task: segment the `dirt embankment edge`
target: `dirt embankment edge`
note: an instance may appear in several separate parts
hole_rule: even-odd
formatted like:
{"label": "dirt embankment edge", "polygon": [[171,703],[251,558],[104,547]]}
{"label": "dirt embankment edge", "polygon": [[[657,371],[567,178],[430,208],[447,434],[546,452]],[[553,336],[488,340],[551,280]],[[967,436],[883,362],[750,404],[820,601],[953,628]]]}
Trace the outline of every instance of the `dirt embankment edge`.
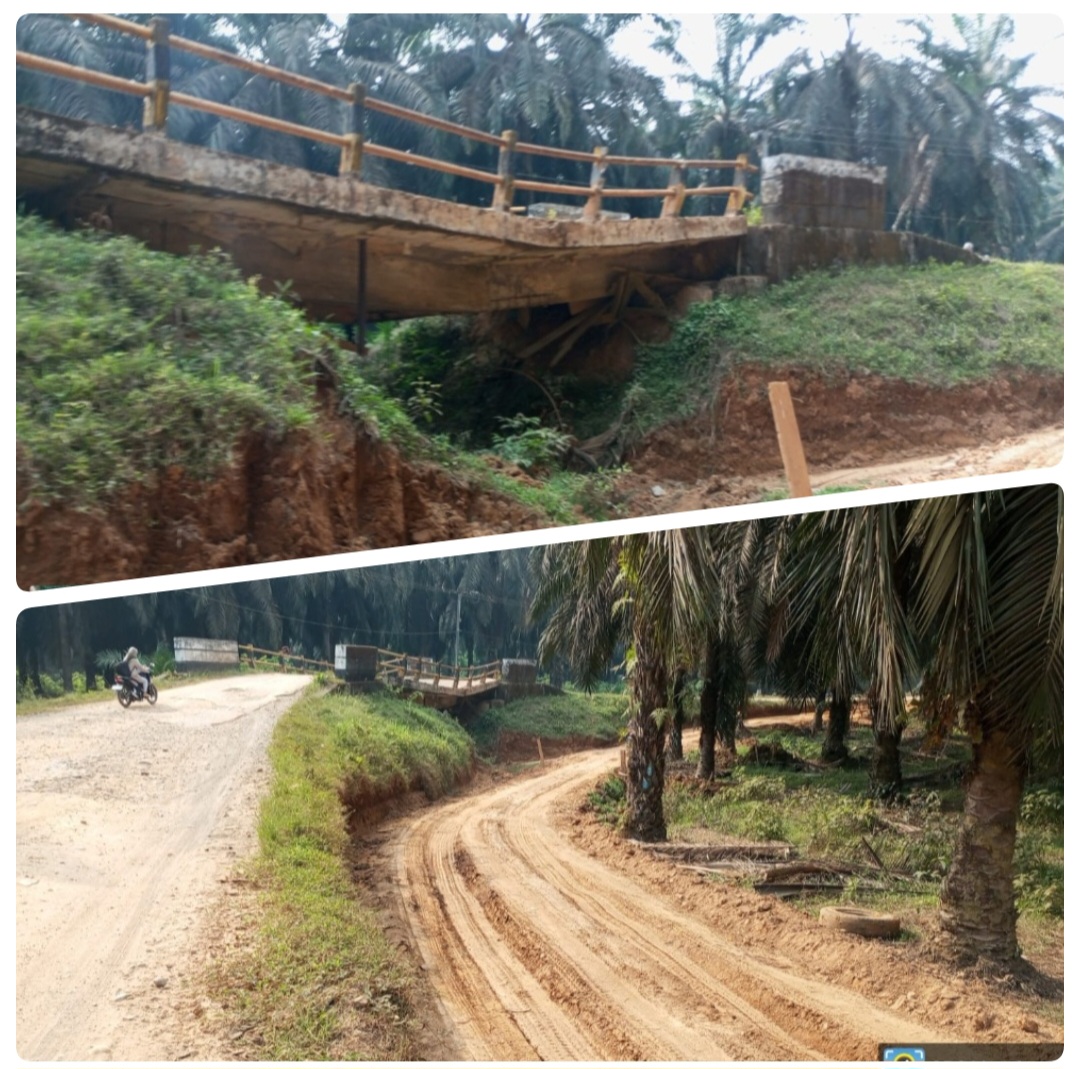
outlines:
{"label": "dirt embankment edge", "polygon": [[179,467],[168,468],[156,480],[122,490],[107,505],[83,508],[33,502],[24,486],[17,493],[17,580],[20,586],[82,584],[403,545],[419,544],[542,527],[551,522],[544,516],[436,465],[405,459],[396,447],[368,435],[342,416],[323,415],[316,430],[297,430],[276,443],[255,436],[243,444],[230,467],[210,483],[194,481]]}

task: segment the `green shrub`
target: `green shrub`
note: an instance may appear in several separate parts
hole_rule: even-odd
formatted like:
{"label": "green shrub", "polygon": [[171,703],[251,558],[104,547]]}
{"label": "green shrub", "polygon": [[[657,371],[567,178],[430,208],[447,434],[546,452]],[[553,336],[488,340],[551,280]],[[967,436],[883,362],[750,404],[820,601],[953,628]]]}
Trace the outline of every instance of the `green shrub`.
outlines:
{"label": "green shrub", "polygon": [[358,368],[340,360],[340,350],[330,333],[308,323],[300,310],[284,300],[262,295],[255,279],[244,279],[221,251],[180,257],[151,251],[133,239],[87,231],[65,233],[32,216],[18,216],[16,231],[16,420],[19,468],[35,499],[83,505],[127,485],[147,481],[166,468],[177,467],[194,479],[207,479],[229,462],[242,438],[254,432],[275,438],[314,422],[313,358],[333,366],[341,362],[348,408],[372,426],[412,427],[401,409],[363,379]]}

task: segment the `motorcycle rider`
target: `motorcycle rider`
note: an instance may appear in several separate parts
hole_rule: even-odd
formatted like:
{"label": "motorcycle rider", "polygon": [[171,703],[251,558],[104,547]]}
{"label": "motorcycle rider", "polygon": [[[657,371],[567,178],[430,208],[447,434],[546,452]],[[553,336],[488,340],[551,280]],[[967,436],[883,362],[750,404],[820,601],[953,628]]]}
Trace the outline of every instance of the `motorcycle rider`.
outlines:
{"label": "motorcycle rider", "polygon": [[141,697],[146,695],[148,679],[143,673],[148,671],[147,667],[140,663],[138,659],[138,650],[133,645],[127,651],[121,664],[121,672],[127,674],[139,689]]}

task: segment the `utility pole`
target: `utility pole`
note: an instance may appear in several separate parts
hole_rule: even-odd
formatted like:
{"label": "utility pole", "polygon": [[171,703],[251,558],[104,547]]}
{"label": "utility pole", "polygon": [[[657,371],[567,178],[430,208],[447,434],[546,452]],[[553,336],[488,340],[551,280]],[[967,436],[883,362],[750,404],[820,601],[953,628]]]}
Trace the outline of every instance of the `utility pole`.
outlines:
{"label": "utility pole", "polygon": [[456,615],[455,638],[453,662],[455,667],[459,664],[459,645],[460,633],[461,611],[461,601],[462,595],[460,591],[457,594]]}

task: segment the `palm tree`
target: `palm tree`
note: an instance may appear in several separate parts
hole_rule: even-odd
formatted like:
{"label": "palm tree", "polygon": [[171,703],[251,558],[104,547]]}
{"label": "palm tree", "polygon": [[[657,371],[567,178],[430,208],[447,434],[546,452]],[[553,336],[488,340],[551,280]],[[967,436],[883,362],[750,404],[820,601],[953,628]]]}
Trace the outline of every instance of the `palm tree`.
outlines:
{"label": "palm tree", "polygon": [[[72,65],[137,81],[143,81],[145,66],[145,46],[136,39],[61,15],[26,15],[18,20],[16,27],[16,45],[19,50],[64,62]],[[107,125],[139,127],[142,115],[142,103],[139,98],[66,79],[17,68],[16,79],[16,99],[20,104],[66,117]]]}
{"label": "palm tree", "polygon": [[958,721],[972,744],[972,762],[966,781],[963,815],[957,843],[941,893],[941,924],[946,941],[958,951],[1006,959],[1018,958],[1013,862],[1020,801],[1035,732],[1043,724],[1059,735],[1063,718],[1064,662],[1064,557],[1063,494],[1057,486],[1049,485],[926,500],[915,505],[908,536],[919,555],[916,625],[935,651],[923,681],[923,707],[942,730]]}
{"label": "palm tree", "polygon": [[600,676],[619,642],[627,642],[627,662],[631,688],[631,705],[628,732],[627,809],[622,828],[628,837],[652,842],[666,837],[663,801],[666,732],[671,712],[668,703],[673,670],[684,660],[708,613],[708,596],[717,582],[708,528],[697,528],[549,546],[537,553],[533,619],[548,616],[539,647],[542,661],[564,650],[579,678],[587,684]]}
{"label": "palm tree", "polygon": [[[744,153],[759,157],[768,153],[770,138],[784,123],[773,107],[775,96],[770,89],[780,84],[792,69],[805,63],[804,53],[797,53],[784,62],[780,70],[753,75],[754,61],[763,47],[773,38],[798,24],[801,20],[793,16],[771,15],[759,18],[751,15],[726,13],[713,16],[718,58],[710,75],[680,74],[678,80],[692,89],[693,95],[688,114],[682,124],[687,130],[689,156],[731,160]],[[666,38],[659,45],[679,66],[686,66],[686,61],[676,48],[674,38]],[[725,211],[724,203],[711,198],[696,198],[693,208],[706,211]],[[707,184],[717,184],[716,175],[702,177]],[[756,180],[751,180],[751,189],[756,190]]]}
{"label": "palm tree", "polygon": [[792,545],[792,564],[785,588],[792,602],[793,626],[798,634],[797,646],[808,649],[811,678],[802,685],[809,687],[817,678],[828,680],[832,691],[829,725],[822,751],[824,760],[842,760],[848,755],[844,741],[850,721],[851,695],[865,685],[868,694],[877,752],[872,780],[876,793],[894,795],[901,786],[899,744],[905,721],[905,689],[918,672],[916,644],[908,620],[914,578],[911,555],[902,545],[909,506],[898,504],[813,514],[800,521]]}
{"label": "palm tree", "polygon": [[1056,152],[1063,144],[1063,120],[1036,106],[1035,99],[1054,94],[1048,87],[1020,84],[1032,57],[1012,58],[1004,50],[1014,37],[1014,23],[1007,15],[953,15],[952,24],[963,42],[956,46],[938,39],[930,22],[914,19],[910,24],[920,35],[913,45],[922,59],[918,72],[939,117],[939,138],[945,155],[934,181],[934,191],[925,211],[942,237],[959,244],[970,240],[982,251],[1019,258],[1033,251],[1042,180],[1051,173]]}
{"label": "palm tree", "polygon": [[945,143],[932,100],[928,96],[913,62],[889,61],[860,45],[856,40],[852,21],[844,48],[814,67],[805,55],[802,63],[784,65],[775,72],[767,94],[775,113],[771,128],[770,149],[775,152],[789,152],[884,166],[888,169],[887,216],[909,218],[932,176]]}

